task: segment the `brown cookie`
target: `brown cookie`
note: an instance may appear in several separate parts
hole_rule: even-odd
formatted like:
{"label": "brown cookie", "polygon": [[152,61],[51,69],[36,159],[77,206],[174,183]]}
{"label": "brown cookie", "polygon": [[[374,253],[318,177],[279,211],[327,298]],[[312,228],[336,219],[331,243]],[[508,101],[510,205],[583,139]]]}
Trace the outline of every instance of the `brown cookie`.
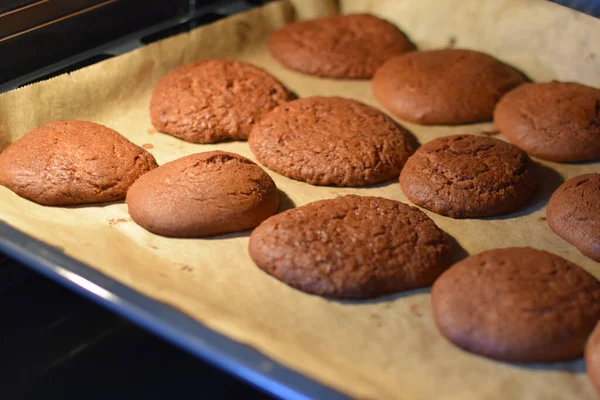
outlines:
{"label": "brown cookie", "polygon": [[525,152],[513,145],[490,137],[467,135],[453,135],[432,140],[421,147],[408,160],[400,176],[400,181],[403,192],[413,203],[440,214],[454,218],[470,218],[502,215],[516,210],[523,206],[535,189],[536,183],[531,161]]}
{"label": "brown cookie", "polygon": [[554,192],[547,206],[546,218],[549,226],[558,235],[576,247],[584,254],[594,260],[600,262],[600,174],[596,173],[578,176],[570,179],[564,183]]}
{"label": "brown cookie", "polygon": [[391,179],[398,175],[411,152],[408,140],[407,131],[383,113],[376,109],[353,100],[336,97],[310,97],[290,102],[270,112],[253,128],[249,140],[250,147],[260,162],[275,171],[291,178],[305,181],[313,185],[357,186],[371,184]]}
{"label": "brown cookie", "polygon": [[533,83],[525,84],[507,93],[497,105],[494,115],[495,125],[507,139],[531,155],[542,159],[560,162],[588,161],[600,159],[600,89],[593,88],[575,83],[548,82],[550,83]]}
{"label": "brown cookie", "polygon": [[286,88],[273,77],[262,69],[243,62],[223,59],[201,60],[173,70],[159,81],[152,96],[150,110],[152,123],[159,131],[168,133],[184,140],[197,143],[212,143],[230,140],[246,140],[252,127],[265,113],[290,99],[291,95]]}
{"label": "brown cookie", "polygon": [[54,121],[45,124],[31,131],[15,142],[0,154],[0,185],[5,186],[20,196],[43,205],[60,206],[114,201],[124,198],[129,187],[141,176],[157,166],[155,159],[150,153],[134,144],[115,131],[99,124],[83,121]]}
{"label": "brown cookie", "polygon": [[413,50],[415,47],[397,27],[386,21],[369,14],[354,14],[328,17],[321,19],[292,23],[273,33],[268,42],[272,55],[285,66],[297,71],[322,77],[341,79],[370,79],[378,67],[391,57]]}
{"label": "brown cookie", "polygon": [[464,350],[495,359],[514,362],[546,362],[564,360],[580,356],[583,352],[586,339],[600,318],[600,282],[582,268],[556,255],[526,247],[490,250],[467,258],[453,265],[438,278],[432,287],[431,296],[434,319],[441,333],[449,340]]}
{"label": "brown cookie", "polygon": [[249,252],[255,263],[267,273],[293,287],[308,293],[337,298],[371,298],[398,291],[430,285],[451,262],[450,244],[445,234],[422,212],[403,203],[378,197],[347,196],[319,201],[271,217],[254,230],[250,237]]}
{"label": "brown cookie", "polygon": [[255,163],[237,154],[219,151],[211,151],[187,156],[165,164],[138,180],[128,192],[126,201],[132,218],[137,224],[154,233],[170,237],[203,237],[246,230],[254,227],[277,211],[279,200],[278,191],[272,179]]}
{"label": "brown cookie", "polygon": [[596,390],[600,392],[600,324],[598,324],[590,336],[587,342],[585,349],[585,362],[587,370],[587,374],[593,385],[595,386]]}
{"label": "brown cookie", "polygon": [[375,74],[372,84],[373,91],[378,100],[392,113],[405,120],[425,125],[457,125],[492,120],[494,107],[503,94],[524,82],[525,78],[518,72],[509,66],[486,54],[470,50],[446,49],[442,50],[415,52],[392,58],[379,68]]}

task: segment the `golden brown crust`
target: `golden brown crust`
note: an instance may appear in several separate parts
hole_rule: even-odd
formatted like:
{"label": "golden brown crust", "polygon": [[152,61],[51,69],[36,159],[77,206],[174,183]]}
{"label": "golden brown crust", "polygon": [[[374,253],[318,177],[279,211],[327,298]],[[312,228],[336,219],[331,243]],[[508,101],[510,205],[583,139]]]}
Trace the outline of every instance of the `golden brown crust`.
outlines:
{"label": "golden brown crust", "polygon": [[165,164],[140,179],[132,186],[127,195],[127,202],[132,220],[153,233],[171,237],[203,237],[246,230],[254,227],[277,211],[279,203],[279,194],[274,182],[260,167],[251,161],[237,154],[219,151],[211,151],[187,156]]}
{"label": "golden brown crust", "polygon": [[495,125],[507,139],[531,155],[542,159],[560,162],[590,161],[600,159],[600,89],[569,82],[550,82],[525,84],[507,93],[497,105],[494,115]]}
{"label": "golden brown crust", "polygon": [[56,206],[104,202],[119,200],[124,198],[129,187],[141,176],[157,166],[155,159],[150,153],[132,143],[115,131],[99,124],[83,121],[53,121],[36,128],[15,142],[0,154],[0,184],[7,187],[22,197],[40,204]]}
{"label": "golden brown crust", "polygon": [[290,92],[272,76],[265,71],[252,65],[238,61],[221,59],[199,61],[173,70],[160,80],[155,89],[151,100],[150,111],[152,123],[157,129],[190,142],[201,143],[212,143],[230,140],[246,140],[253,126],[266,112],[287,101],[291,98]]}
{"label": "golden brown crust", "polygon": [[250,238],[249,248],[250,256],[261,269],[294,288],[317,295],[339,298],[370,298],[401,290],[406,290],[429,285],[451,262],[450,244],[445,234],[422,212],[403,203],[378,197],[365,197],[350,195],[339,198],[317,201],[270,218],[254,230]]}
{"label": "golden brown crust", "polygon": [[584,355],[585,357],[585,362],[587,370],[587,374],[590,380],[598,392],[600,392],[600,324],[597,324],[594,330],[590,336],[587,342]]}
{"label": "golden brown crust", "polygon": [[470,135],[452,135],[433,140],[420,147],[408,160],[400,176],[401,187],[405,195],[414,203],[442,215],[458,218],[469,218],[502,215],[516,210],[525,204],[535,189],[536,183],[532,168],[532,163],[527,154],[515,146],[493,138]]}
{"label": "golden brown crust", "polygon": [[353,100],[336,97],[310,97],[290,102],[270,112],[254,127],[249,139],[249,145],[259,161],[271,169],[286,176],[316,185],[355,186],[371,184],[391,179],[397,176],[412,151],[408,143],[408,132],[385,114],[374,108]]}
{"label": "golden brown crust", "polygon": [[376,98],[392,113],[405,120],[425,125],[453,125],[487,121],[492,119],[494,107],[502,95],[525,81],[524,77],[514,69],[489,55],[475,51],[458,49],[439,50],[414,52],[392,58],[379,68],[373,78],[372,87]]}
{"label": "golden brown crust", "polygon": [[434,318],[441,333],[449,340],[465,350],[495,359],[514,362],[546,362],[570,359],[580,356],[583,352],[586,340],[600,317],[600,282],[585,270],[554,254],[529,248],[507,248],[487,251],[470,257],[457,263],[444,272],[434,284],[431,295]]}
{"label": "golden brown crust", "polygon": [[289,24],[272,34],[268,43],[272,55],[287,67],[307,74],[340,79],[370,79],[378,67],[391,57],[413,50],[415,47],[397,27],[386,21],[369,14],[353,14],[299,22]]}
{"label": "golden brown crust", "polygon": [[554,192],[548,204],[546,216],[548,224],[554,232],[578,248],[582,253],[596,261],[600,262],[600,173],[581,175],[570,179],[564,183]]}

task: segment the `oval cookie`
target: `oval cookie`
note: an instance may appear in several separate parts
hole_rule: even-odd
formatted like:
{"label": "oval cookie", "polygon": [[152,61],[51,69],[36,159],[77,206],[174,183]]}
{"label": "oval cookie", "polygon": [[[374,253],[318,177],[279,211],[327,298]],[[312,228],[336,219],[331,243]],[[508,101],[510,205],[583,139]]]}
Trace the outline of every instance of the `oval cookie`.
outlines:
{"label": "oval cookie", "polygon": [[439,214],[455,218],[469,218],[502,215],[517,210],[526,203],[536,186],[535,177],[532,171],[532,163],[527,154],[515,146],[499,140],[487,137],[470,135],[453,135],[432,140],[419,148],[408,160],[400,176],[400,181],[403,192],[412,202]]}
{"label": "oval cookie", "polygon": [[495,359],[514,362],[546,362],[570,359],[580,356],[583,352],[586,340],[600,317],[600,282],[585,270],[554,254],[529,248],[507,248],[487,251],[470,257],[453,265],[437,279],[432,288],[431,299],[435,321],[441,333],[449,340],[464,350]]}
{"label": "oval cookie", "polygon": [[20,196],[43,205],[60,206],[113,201],[123,199],[130,186],[141,176],[157,166],[155,159],[150,153],[134,144],[115,131],[99,124],[83,121],[53,121],[34,129],[12,144],[0,154],[0,185],[5,186]]}
{"label": "oval cookie", "polygon": [[587,374],[590,380],[595,387],[598,392],[600,392],[600,324],[598,324],[590,336],[587,342],[585,350],[585,362],[587,370]]}
{"label": "oval cookie", "polygon": [[128,192],[126,201],[132,218],[135,222],[151,232],[168,237],[203,237],[246,230],[254,227],[277,211],[279,200],[278,191],[272,179],[255,163],[237,154],[218,151],[211,151],[187,156],[165,164],[145,176],[134,184]]}
{"label": "oval cookie", "polygon": [[260,162],[276,172],[297,180],[302,180],[314,185],[358,186],[376,183],[391,179],[398,175],[411,152],[408,142],[408,132],[385,114],[374,108],[353,100],[336,97],[309,97],[290,102],[270,112],[253,128],[249,140],[250,147]]}
{"label": "oval cookie", "polygon": [[594,260],[600,262],[600,173],[583,175],[572,178],[561,185],[553,194],[548,204],[546,215],[548,224],[554,232],[575,246],[584,254]]}
{"label": "oval cookie", "polygon": [[317,76],[341,79],[368,79],[383,62],[394,56],[414,49],[414,46],[400,30],[391,23],[369,14],[355,14],[329,17],[315,20],[297,22],[289,24],[272,34],[268,43],[272,55],[284,65],[297,71]]}
{"label": "oval cookie", "polygon": [[156,129],[190,142],[201,143],[212,143],[230,140],[246,140],[252,127],[265,113],[290,99],[291,95],[285,87],[264,70],[249,64],[238,61],[222,59],[212,59],[200,61],[177,68],[161,79],[154,90],[150,107],[151,120]]}
{"label": "oval cookie", "polygon": [[371,298],[389,293],[430,285],[451,261],[450,244],[445,234],[422,212],[401,202],[377,197],[365,197],[349,195],[340,198],[318,201],[282,213],[267,220],[254,230],[250,237],[249,252],[256,264],[267,273],[293,287],[308,293],[337,298]]}
{"label": "oval cookie", "polygon": [[547,160],[561,162],[592,161],[600,159],[600,89],[569,82],[551,82],[547,83],[533,83],[525,84],[507,93],[498,104],[494,114],[494,124],[507,139],[533,156]]}
{"label": "oval cookie", "polygon": [[470,50],[452,49],[414,52],[392,58],[379,68],[375,74],[372,83],[373,92],[383,106],[397,116],[405,120],[425,125],[454,125],[488,121],[492,119],[494,107],[503,94],[524,82],[525,78],[513,68],[486,54]]}

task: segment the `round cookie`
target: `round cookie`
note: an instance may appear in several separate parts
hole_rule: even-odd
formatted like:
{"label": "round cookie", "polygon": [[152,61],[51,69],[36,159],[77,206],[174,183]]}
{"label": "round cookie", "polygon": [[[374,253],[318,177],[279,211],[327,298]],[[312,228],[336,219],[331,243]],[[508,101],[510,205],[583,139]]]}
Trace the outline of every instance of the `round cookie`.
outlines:
{"label": "round cookie", "polygon": [[570,359],[582,355],[587,338],[600,318],[600,282],[585,270],[554,254],[525,247],[490,250],[467,258],[455,264],[442,274],[433,285],[431,293],[432,308],[435,321],[442,335],[459,347],[467,351],[494,359],[515,362],[548,362]]}
{"label": "round cookie", "polygon": [[400,202],[378,197],[347,196],[314,202],[269,218],[252,232],[249,244],[249,255],[262,270],[291,286],[308,293],[335,298],[371,298],[398,291],[430,285],[451,262],[450,244],[446,235],[420,210]]}
{"label": "round cookie", "polygon": [[513,145],[490,137],[467,135],[452,135],[433,140],[422,146],[410,157],[400,175],[400,181],[403,192],[413,203],[439,214],[455,218],[470,218],[502,215],[516,210],[523,206],[535,189],[536,183],[531,161],[525,152]]}
{"label": "round cookie", "polygon": [[578,176],[570,179],[561,185],[554,193],[550,199],[547,208],[546,216],[548,224],[555,233],[576,247],[584,254],[594,260],[600,262],[600,174],[596,173]]}
{"label": "round cookie", "polygon": [[42,205],[59,206],[106,202],[123,199],[130,186],[141,176],[157,166],[155,159],[150,153],[134,144],[115,131],[99,124],[83,121],[53,121],[40,126],[13,143],[0,154],[0,184],[6,187],[22,197]]}
{"label": "round cookie", "polygon": [[264,70],[249,64],[238,61],[222,59],[201,60],[173,70],[160,80],[155,89],[151,100],[150,111],[152,123],[159,131],[168,133],[186,141],[198,143],[214,143],[229,140],[246,140],[252,127],[265,113],[290,99],[291,95],[285,87]]}
{"label": "round cookie", "polygon": [[249,138],[249,146],[260,162],[276,172],[297,180],[302,180],[314,185],[357,186],[382,182],[396,177],[399,173],[412,151],[408,142],[408,132],[385,114],[374,108],[353,100],[336,97],[309,97],[287,103],[267,114],[253,129]]}
{"label": "round cookie", "polygon": [[165,164],[140,178],[129,190],[126,200],[132,219],[138,224],[151,232],[168,237],[204,237],[246,230],[254,227],[277,211],[279,203],[279,194],[274,182],[260,167],[251,161],[237,154],[219,151],[211,151],[187,156]]}
{"label": "round cookie", "polygon": [[518,72],[509,66],[486,54],[470,50],[452,49],[414,52],[392,58],[379,68],[373,77],[372,88],[377,99],[392,113],[405,120],[425,125],[454,125],[488,121],[492,119],[494,107],[504,93],[525,82],[525,78]]}
{"label": "round cookie", "polygon": [[494,113],[494,122],[498,130],[510,141],[531,155],[542,159],[559,162],[570,162],[600,160],[600,89],[569,82],[550,82],[548,83],[531,83],[525,84],[507,93],[498,104]]}
{"label": "round cookie", "polygon": [[416,49],[415,47],[397,27],[386,21],[369,14],[354,14],[328,17],[321,19],[297,22],[289,24],[272,34],[268,42],[271,53],[277,60],[287,67],[297,71],[322,77],[341,79],[370,79],[378,67],[391,57]]}
{"label": "round cookie", "polygon": [[598,324],[590,336],[587,342],[585,350],[585,362],[587,370],[587,374],[591,382],[595,386],[596,390],[600,392],[600,324]]}

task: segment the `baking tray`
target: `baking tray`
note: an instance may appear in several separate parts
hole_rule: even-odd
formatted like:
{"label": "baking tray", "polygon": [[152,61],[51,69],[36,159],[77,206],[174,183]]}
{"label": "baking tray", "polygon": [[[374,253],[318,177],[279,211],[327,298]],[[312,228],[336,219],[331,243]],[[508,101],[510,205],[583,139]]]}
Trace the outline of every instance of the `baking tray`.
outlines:
{"label": "baking tray", "polygon": [[[0,219],[57,248],[20,236],[7,226],[0,245],[11,254],[63,282],[179,344],[220,364],[264,387],[283,396],[328,397],[341,395],[280,366],[284,365],[358,398],[502,398],[526,397],[564,398],[573,393],[591,398],[593,389],[587,380],[582,361],[545,365],[521,366],[493,362],[460,351],[441,338],[432,321],[427,289],[402,293],[371,301],[357,302],[335,301],[302,294],[263,274],[249,260],[246,249],[247,233],[196,241],[160,238],[143,231],[128,219],[123,203],[65,209],[43,208],[27,202],[0,188],[0,196],[9,211]],[[373,97],[368,83],[324,80],[295,73],[274,62],[263,45],[267,35],[290,19],[291,1],[275,3],[157,43],[55,79],[30,86],[0,97],[0,107],[6,118],[0,118],[0,130],[10,133],[0,138],[9,142],[45,120],[73,116],[110,125],[140,145],[150,142],[160,163],[194,152],[221,148],[253,158],[245,142],[202,146],[186,144],[150,130],[146,106],[154,83],[169,69],[195,59],[232,55],[266,68],[301,96],[341,94],[380,107]],[[600,87],[598,63],[600,28],[596,20],[543,1],[499,0],[401,0],[340,0],[343,12],[371,11],[397,23],[422,49],[456,46],[483,50],[515,65],[536,80],[576,80]],[[466,253],[474,253],[493,247],[528,244],[555,251],[599,275],[593,263],[551,232],[543,221],[545,201],[562,179],[597,168],[598,164],[560,165],[542,162],[542,189],[528,206],[510,217],[458,221],[428,213],[440,227],[455,237]],[[314,187],[269,172],[287,197],[283,203],[288,207],[348,193],[378,195],[407,202],[395,181],[367,188],[338,188]],[[403,123],[423,142],[452,133],[475,133],[493,128],[490,123],[456,127],[424,127]],[[295,0],[297,18],[324,16],[335,8],[334,0]],[[282,364],[274,363],[244,345],[225,342],[206,327],[248,344]],[[83,107],[93,98],[104,98],[94,107]]]}
{"label": "baking tray", "polygon": [[316,399],[348,399],[348,397],[283,366],[250,347],[234,341],[210,329],[174,308],[145,296],[65,254],[60,250],[39,241],[0,221],[0,251],[56,282],[70,289],[163,338],[171,343],[252,384],[277,397],[297,400]]}

